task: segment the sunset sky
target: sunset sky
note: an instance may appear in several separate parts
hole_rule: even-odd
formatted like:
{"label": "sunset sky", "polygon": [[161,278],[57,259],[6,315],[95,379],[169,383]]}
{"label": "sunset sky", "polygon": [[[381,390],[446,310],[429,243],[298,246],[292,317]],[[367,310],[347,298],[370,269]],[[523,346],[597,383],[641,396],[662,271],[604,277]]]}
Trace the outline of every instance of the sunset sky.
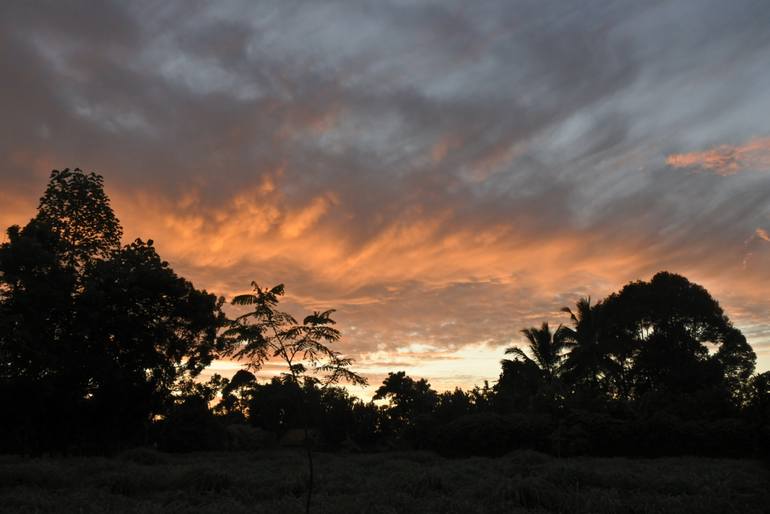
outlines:
{"label": "sunset sky", "polygon": [[[770,2],[737,0],[664,2],[606,1],[401,1],[299,2],[281,0],[274,2],[0,2],[0,225],[25,224],[33,214],[52,168],[78,167],[102,174],[127,240],[152,238],[161,256],[196,286],[227,297],[246,291],[253,279],[262,285],[287,284],[286,308],[298,315],[309,309],[334,308],[344,338],[339,349],[351,354],[375,388],[387,371],[404,370],[443,389],[495,381],[505,346],[521,342],[520,328],[568,321],[559,309],[586,294],[597,300],[631,280],[648,279],[659,269],[680,273],[709,289],[757,351],[760,371],[770,367]],[[211,371],[230,373],[238,366],[218,361]]]}

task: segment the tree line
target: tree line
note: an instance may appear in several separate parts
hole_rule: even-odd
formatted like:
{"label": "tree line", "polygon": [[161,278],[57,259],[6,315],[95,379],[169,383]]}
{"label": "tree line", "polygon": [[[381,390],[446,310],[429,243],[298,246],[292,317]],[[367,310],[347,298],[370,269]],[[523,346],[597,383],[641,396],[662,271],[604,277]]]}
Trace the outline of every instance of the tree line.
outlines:
{"label": "tree line", "polygon": [[[395,449],[429,449],[448,455],[499,455],[517,448],[530,448],[559,455],[767,455],[770,436],[770,373],[755,374],[756,356],[744,337],[705,289],[674,273],[660,272],[647,281],[635,281],[596,303],[585,297],[563,311],[563,323],[555,328],[547,322],[521,331],[525,346],[506,349],[498,381],[471,389],[437,392],[425,379],[414,379],[402,371],[389,373],[368,403],[351,396],[338,382],[365,383],[335,346],[342,336],[334,326],[333,311],[313,312],[300,321],[279,309],[284,286],[259,287],[230,301],[246,313],[230,320],[224,311],[225,299],[195,287],[160,258],[151,239],[121,245],[122,229],[97,174],[67,169],[53,172],[34,218],[23,227],[10,227],[0,253],[0,453],[109,452],[135,445],[155,445],[167,451],[262,448],[295,439],[331,450],[372,451]],[[204,382],[199,375],[215,358],[236,357],[248,365],[229,379],[216,375]],[[270,358],[283,361],[286,372],[262,383],[253,374]]]}

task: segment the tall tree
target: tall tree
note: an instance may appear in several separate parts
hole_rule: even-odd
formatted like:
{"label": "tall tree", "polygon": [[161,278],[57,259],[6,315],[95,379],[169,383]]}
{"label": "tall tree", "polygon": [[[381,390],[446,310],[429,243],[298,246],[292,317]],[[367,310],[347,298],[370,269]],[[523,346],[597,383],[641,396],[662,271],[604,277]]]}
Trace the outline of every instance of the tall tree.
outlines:
{"label": "tall tree", "polygon": [[120,249],[121,228],[104,191],[101,176],[68,170],[53,172],[36,217],[24,228],[10,227],[8,242],[0,246],[0,401],[5,405],[15,405],[14,418],[9,422],[14,428],[16,450],[62,449],[74,444],[103,442],[107,434],[123,441],[136,438],[144,424],[166,404],[178,379],[197,374],[219,350],[217,331],[225,318],[220,308],[224,300],[194,288],[189,282],[177,276],[157,254],[151,242],[139,241]]}
{"label": "tall tree", "polygon": [[[299,387],[310,382],[315,383],[323,390],[342,381],[360,385],[366,385],[366,379],[349,369],[353,361],[329,346],[339,341],[341,336],[340,332],[332,326],[336,323],[331,317],[333,310],[313,313],[305,317],[301,324],[289,313],[279,310],[278,305],[284,290],[283,283],[271,288],[260,288],[256,282],[252,282],[253,292],[233,297],[232,305],[249,307],[249,311],[237,317],[223,335],[230,340],[230,353],[237,359],[246,359],[250,368],[257,370],[270,358],[279,358],[287,367],[284,377]],[[306,502],[306,512],[310,512],[314,480],[314,471],[311,440],[309,434],[307,408],[304,404],[304,395],[300,394],[297,401],[303,414],[304,442],[308,461],[308,492]]]}
{"label": "tall tree", "polygon": [[83,342],[87,344],[91,374],[88,394],[92,400],[94,415],[98,420],[111,420],[116,425],[110,428],[113,433],[123,432],[126,437],[139,432],[155,414],[161,413],[176,384],[187,377],[196,375],[209,364],[221,347],[217,331],[226,321],[221,309],[224,299],[196,289],[190,282],[179,276],[157,254],[152,241],[137,240],[113,254],[109,260],[98,261],[89,269],[82,292],[77,299],[77,323]]}
{"label": "tall tree", "polygon": [[632,321],[640,338],[640,347],[636,360],[634,371],[637,395],[652,391],[665,392],[670,398],[672,394],[691,394],[696,391],[724,391],[729,394],[735,393],[736,382],[748,377],[753,369],[755,356],[740,332],[734,328],[718,303],[702,286],[693,283],[682,276],[666,272],[659,272],[647,283],[641,283],[644,295],[625,296],[626,288],[618,294],[618,300],[627,304],[633,300],[637,314]]}
{"label": "tall tree", "polygon": [[[614,362],[623,364],[622,378],[616,366],[616,383],[621,384],[626,398],[656,397],[661,401],[670,402],[683,395],[698,395],[715,399],[723,396],[722,402],[740,403],[744,385],[753,371],[756,356],[738,329],[734,327],[716,300],[701,286],[673,273],[659,272],[649,281],[632,282],[603,301],[601,305],[605,323],[602,330],[603,350]],[[701,407],[693,406],[693,412]]]}
{"label": "tall tree", "polygon": [[122,228],[110,205],[109,199],[104,191],[103,177],[93,172],[87,173],[77,168],[73,170],[68,169],[60,170],[53,170],[46,190],[40,201],[36,219],[48,225],[63,243],[62,257],[68,265],[82,269],[92,259],[106,259],[121,246]]}

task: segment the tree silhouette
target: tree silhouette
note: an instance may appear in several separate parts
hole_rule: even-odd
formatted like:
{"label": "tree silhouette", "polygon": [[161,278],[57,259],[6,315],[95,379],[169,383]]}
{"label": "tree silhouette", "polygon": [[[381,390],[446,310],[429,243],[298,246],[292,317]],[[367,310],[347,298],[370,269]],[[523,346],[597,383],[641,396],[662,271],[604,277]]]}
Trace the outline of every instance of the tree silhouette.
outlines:
{"label": "tree silhouette", "polygon": [[533,357],[529,357],[520,347],[510,347],[505,350],[505,355],[512,355],[524,361],[530,361],[539,367],[547,381],[551,382],[558,376],[564,355],[562,353],[567,346],[566,336],[568,332],[560,325],[553,334],[550,330],[548,323],[544,322],[540,328],[532,327],[521,330],[527,340],[529,350]]}
{"label": "tree silhouette", "polygon": [[81,397],[79,393],[88,377],[82,371],[82,348],[72,337],[73,304],[72,297],[76,280],[75,272],[62,264],[60,257],[61,240],[45,223],[34,220],[21,230],[17,225],[8,229],[8,241],[0,246],[0,396],[4,411],[4,419],[0,427],[9,430],[3,438],[6,443],[19,449],[36,453],[58,447],[75,431],[73,425],[80,415]]}
{"label": "tree silhouette", "polygon": [[434,411],[435,416],[440,420],[448,421],[468,414],[476,407],[473,396],[465,393],[462,389],[456,387],[453,391],[447,391],[439,393]]}
{"label": "tree silhouette", "polygon": [[600,340],[603,322],[599,305],[592,306],[590,298],[581,298],[577,301],[575,312],[568,307],[563,307],[562,311],[568,313],[574,327],[563,327],[561,337],[564,345],[571,349],[564,362],[564,371],[567,379],[578,385],[587,385],[593,388],[599,384],[599,376],[606,364],[606,354]]}
{"label": "tree silhouette", "polygon": [[198,374],[220,349],[217,331],[225,319],[221,309],[223,300],[193,287],[189,282],[177,276],[157,254],[151,242],[137,241],[120,249],[121,228],[110,207],[101,176],[79,170],[53,171],[36,217],[24,228],[10,227],[9,241],[0,247],[0,392],[4,404],[14,404],[13,428],[17,447],[35,452],[61,450],[68,447],[121,444],[145,439],[151,417],[162,413],[178,380]]}
{"label": "tree silhouette", "polygon": [[220,349],[217,328],[224,326],[225,318],[221,308],[224,300],[194,288],[190,282],[176,275],[166,262],[161,260],[151,241],[136,241],[113,254],[110,259],[96,262],[88,270],[83,289],[77,300],[77,321],[88,350],[90,374],[88,393],[97,412],[97,419],[113,419],[115,426],[109,428],[113,434],[128,431],[125,435],[136,432],[148,424],[152,416],[161,412],[166,399],[179,381],[199,374],[211,361]]}
{"label": "tree silhouette", "polygon": [[[631,366],[629,374],[630,394],[636,398],[651,394],[670,401],[683,395],[704,394],[707,390],[712,397],[729,395],[735,400],[721,399],[721,403],[740,402],[743,386],[753,371],[756,357],[743,336],[731,323],[719,305],[703,287],[673,273],[659,272],[648,282],[639,281],[627,285],[618,293],[611,295],[603,303],[607,315],[612,321],[606,332],[613,347],[624,341],[632,351]],[[687,400],[694,410],[698,410],[691,400]]]}
{"label": "tree silhouette", "polygon": [[61,256],[66,264],[81,269],[93,259],[107,259],[120,248],[122,229],[110,205],[109,200],[103,189],[103,176],[93,173],[86,173],[77,168],[73,170],[68,169],[60,170],[52,170],[47,188],[39,204],[36,220],[47,224],[53,232],[57,234],[63,246]]}
{"label": "tree silhouette", "polygon": [[723,371],[730,393],[736,402],[740,404],[746,400],[748,384],[755,369],[756,355],[743,334],[737,328],[729,327],[719,337],[719,348],[713,358],[718,361]]}
{"label": "tree silhouette", "polygon": [[[228,440],[227,423],[236,422],[241,433],[268,435],[266,441],[301,425],[308,465],[306,510],[310,511],[315,475],[310,427],[320,429],[326,442],[352,449],[408,445],[455,455],[495,455],[522,446],[559,454],[656,455],[684,453],[747,455],[767,450],[770,431],[770,373],[754,374],[756,354],[707,289],[675,273],[659,272],[648,281],[635,281],[596,303],[582,297],[573,308],[564,308],[571,324],[552,331],[547,322],[521,331],[528,346],[507,348],[498,382],[492,387],[437,393],[425,379],[412,379],[403,371],[389,373],[373,396],[389,404],[362,403],[334,384],[344,381],[365,385],[365,380],[350,369],[352,362],[333,348],[341,339],[330,311],[314,312],[299,321],[278,307],[284,285],[263,289],[253,283],[253,292],[233,298],[232,303],[247,312],[230,321],[223,314],[223,299],[196,288],[162,261],[150,239],[120,247],[121,229],[98,174],[54,169],[36,216],[25,226],[8,228],[8,241],[0,245],[0,404],[4,405],[0,427],[0,451],[34,453],[117,449],[129,444],[154,442],[162,449],[176,451],[224,448]],[[200,372],[219,354],[246,360],[248,367],[228,380],[216,375],[204,383],[198,379]],[[252,372],[274,358],[286,364],[285,373],[261,385]]]}
{"label": "tree silhouette", "polygon": [[253,391],[253,387],[257,384],[256,376],[252,373],[244,369],[239,369],[228,381],[226,378],[221,391],[221,401],[217,404],[216,409],[222,412],[226,415],[238,417],[244,420],[249,416],[248,408],[249,398],[249,393]]}
{"label": "tree silhouette", "polygon": [[[301,325],[291,314],[278,309],[279,299],[284,293],[284,285],[280,284],[272,288],[260,288],[256,282],[252,282],[253,293],[238,295],[231,300],[232,305],[250,307],[250,311],[237,317],[223,335],[230,340],[231,348],[230,353],[237,359],[246,359],[250,368],[259,369],[269,358],[280,358],[288,367],[283,376],[299,387],[306,383],[317,383],[322,390],[343,380],[358,385],[366,385],[366,379],[350,370],[351,360],[328,346],[340,340],[340,332],[332,326],[336,323],[331,317],[333,310],[313,313],[305,317]],[[306,512],[310,512],[314,480],[313,458],[304,395],[299,394],[298,401],[303,416],[304,439],[309,471]]]}
{"label": "tree silhouette", "polygon": [[749,416],[761,429],[770,430],[770,370],[756,375],[749,379],[746,389],[745,409]]}
{"label": "tree silhouette", "polygon": [[438,400],[438,396],[426,379],[415,380],[405,374],[405,370],[394,373],[390,372],[373,396],[373,400],[389,399],[392,405],[390,412],[391,418],[399,424],[406,426],[413,425],[416,417],[422,415],[430,413],[434,408]]}

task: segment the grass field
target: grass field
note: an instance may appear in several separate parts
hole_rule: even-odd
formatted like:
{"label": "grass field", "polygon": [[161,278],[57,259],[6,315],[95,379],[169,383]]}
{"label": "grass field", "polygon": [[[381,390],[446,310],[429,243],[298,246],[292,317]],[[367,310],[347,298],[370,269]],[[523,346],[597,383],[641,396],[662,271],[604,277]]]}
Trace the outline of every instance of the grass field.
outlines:
{"label": "grass field", "polygon": [[[760,463],[740,460],[677,458],[646,460],[583,458],[558,459],[531,452],[518,452],[498,459],[476,458],[448,460],[428,453],[362,454],[358,455],[317,454],[318,477],[313,512],[348,513],[398,513],[551,512],[574,513],[761,513],[770,511],[770,475]],[[28,459],[20,457],[0,457],[0,512],[27,513],[272,513],[287,514],[303,511],[305,464],[301,452],[284,450],[254,453],[204,453],[181,455],[160,454],[150,450],[133,450],[114,458],[84,458]]]}

